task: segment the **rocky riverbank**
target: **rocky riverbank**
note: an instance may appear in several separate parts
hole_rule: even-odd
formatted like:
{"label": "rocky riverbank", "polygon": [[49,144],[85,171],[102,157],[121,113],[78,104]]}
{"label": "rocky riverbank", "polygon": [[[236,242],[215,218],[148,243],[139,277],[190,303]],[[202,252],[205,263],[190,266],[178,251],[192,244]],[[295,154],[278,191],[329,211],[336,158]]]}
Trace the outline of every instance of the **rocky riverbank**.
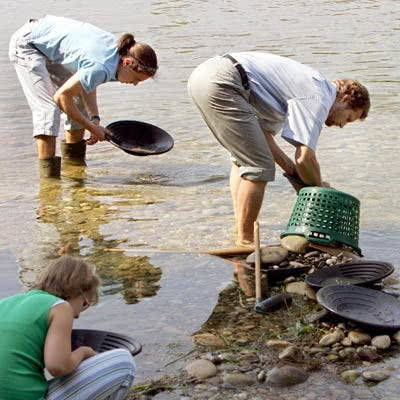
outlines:
{"label": "rocky riverbank", "polygon": [[[135,386],[129,400],[166,399],[194,400],[207,399],[217,400],[222,399],[324,400],[369,399],[370,387],[388,379],[394,374],[394,370],[380,362],[400,354],[400,332],[375,332],[363,329],[352,322],[338,319],[323,309],[315,300],[315,292],[304,283],[305,274],[335,263],[353,262],[359,257],[348,249],[335,249],[329,252],[314,248],[302,253],[281,250],[270,246],[269,250],[262,249],[264,276],[264,294],[273,295],[284,291],[292,294],[292,303],[265,316],[254,312],[254,275],[251,267],[240,258],[231,259],[235,267],[235,281],[221,292],[218,303],[209,319],[193,337],[195,346],[193,351],[180,357],[186,360],[186,366],[179,374]],[[293,269],[294,275],[279,281],[266,282],[267,270],[289,269]],[[295,269],[305,267],[307,271],[297,276]]]}

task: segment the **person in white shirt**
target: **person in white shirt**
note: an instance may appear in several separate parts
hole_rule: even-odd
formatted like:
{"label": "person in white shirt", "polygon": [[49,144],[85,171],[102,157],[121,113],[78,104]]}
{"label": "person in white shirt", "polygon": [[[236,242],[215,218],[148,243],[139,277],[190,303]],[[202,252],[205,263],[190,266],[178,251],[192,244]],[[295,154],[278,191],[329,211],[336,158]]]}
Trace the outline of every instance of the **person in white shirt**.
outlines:
{"label": "person in white shirt", "polygon": [[[199,65],[192,73],[188,82],[188,91],[206,123],[219,143],[230,152],[232,163],[230,184],[237,229],[237,246],[253,246],[253,227],[261,207],[267,182],[273,181],[275,177],[275,162],[281,167],[292,183],[296,179],[307,185],[318,186],[329,186],[322,178],[315,152],[319,135],[324,125],[344,127],[347,123],[365,119],[369,113],[370,101],[368,90],[356,80],[348,79],[329,81],[320,73],[314,69],[291,59],[267,53],[257,52],[238,52],[214,57]],[[281,136],[296,147],[294,161],[279,148],[274,137],[280,131]]]}

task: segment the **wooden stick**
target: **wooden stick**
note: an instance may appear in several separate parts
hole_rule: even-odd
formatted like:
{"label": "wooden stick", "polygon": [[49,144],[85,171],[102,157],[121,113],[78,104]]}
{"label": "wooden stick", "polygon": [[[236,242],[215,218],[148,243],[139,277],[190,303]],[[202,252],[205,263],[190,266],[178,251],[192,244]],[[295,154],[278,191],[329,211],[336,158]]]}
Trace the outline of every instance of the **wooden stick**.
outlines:
{"label": "wooden stick", "polygon": [[260,246],[259,229],[259,225],[258,221],[254,221],[254,232],[255,254],[255,278],[256,300],[256,304],[260,302],[261,302],[261,267]]}

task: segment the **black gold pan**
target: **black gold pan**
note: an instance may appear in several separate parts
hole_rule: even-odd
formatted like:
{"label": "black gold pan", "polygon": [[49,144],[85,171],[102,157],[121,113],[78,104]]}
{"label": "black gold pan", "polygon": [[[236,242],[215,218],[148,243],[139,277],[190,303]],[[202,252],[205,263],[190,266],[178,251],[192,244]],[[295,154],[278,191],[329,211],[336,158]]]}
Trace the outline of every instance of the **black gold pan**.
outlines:
{"label": "black gold pan", "polygon": [[106,127],[112,134],[106,134],[106,140],[126,153],[137,156],[148,156],[161,154],[167,152],[173,148],[174,142],[173,138],[164,130],[154,125],[145,122],[132,120],[122,120],[111,123]]}

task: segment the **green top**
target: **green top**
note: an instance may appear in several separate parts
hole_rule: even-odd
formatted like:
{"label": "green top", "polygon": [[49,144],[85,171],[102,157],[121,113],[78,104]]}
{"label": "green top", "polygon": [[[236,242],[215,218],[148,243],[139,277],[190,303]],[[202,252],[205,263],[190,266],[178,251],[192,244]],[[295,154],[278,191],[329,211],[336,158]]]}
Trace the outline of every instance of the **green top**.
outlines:
{"label": "green top", "polygon": [[44,345],[48,327],[48,317],[51,306],[62,299],[40,290],[33,290],[23,294],[19,294],[0,300],[0,400],[43,400],[48,387],[44,374]]}

